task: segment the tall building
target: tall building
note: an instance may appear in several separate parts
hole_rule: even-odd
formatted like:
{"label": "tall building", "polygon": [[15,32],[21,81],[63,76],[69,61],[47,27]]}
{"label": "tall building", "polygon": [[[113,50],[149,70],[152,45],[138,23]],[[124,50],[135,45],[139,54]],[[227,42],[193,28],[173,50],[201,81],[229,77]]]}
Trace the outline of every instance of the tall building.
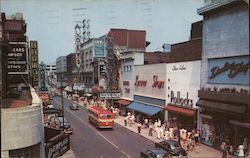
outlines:
{"label": "tall building", "polygon": [[56,75],[57,81],[56,86],[59,87],[61,86],[61,83],[65,88],[66,84],[66,80],[67,64],[66,56],[61,56],[57,58],[56,61]]}
{"label": "tall building", "polygon": [[45,80],[48,85],[48,91],[51,92],[53,88],[57,87],[56,86],[56,80],[57,82],[56,73],[56,64],[46,64],[45,73]]}
{"label": "tall building", "polygon": [[200,124],[202,142],[213,147],[220,148],[222,141],[226,141],[228,145],[236,147],[243,143],[244,139],[247,138],[250,140],[250,126],[249,83],[249,18],[249,1],[240,0],[206,0],[204,7],[198,9],[198,14],[203,15],[203,36],[202,43],[201,82],[201,88],[198,93],[199,97],[198,105],[200,108],[200,114],[201,126]]}
{"label": "tall building", "polygon": [[12,157],[44,157],[44,131],[42,115],[41,102],[36,93],[35,89],[29,86],[29,70],[30,66],[28,65],[29,59],[27,39],[25,35],[26,31],[26,24],[20,12],[8,19],[4,18],[4,13],[1,13],[1,17],[4,21],[1,26],[3,31],[2,33],[0,53],[1,53],[1,62],[2,77],[4,86],[2,95],[3,97],[1,108],[1,157],[5,158]]}

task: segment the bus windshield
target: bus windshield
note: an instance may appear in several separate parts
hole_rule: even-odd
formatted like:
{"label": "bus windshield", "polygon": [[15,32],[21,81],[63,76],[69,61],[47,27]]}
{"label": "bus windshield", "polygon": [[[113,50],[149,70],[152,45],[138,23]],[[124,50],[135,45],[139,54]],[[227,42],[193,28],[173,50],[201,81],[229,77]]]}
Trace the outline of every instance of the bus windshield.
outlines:
{"label": "bus windshield", "polygon": [[112,116],[108,114],[100,114],[100,118],[105,118],[103,119],[108,118],[112,118]]}

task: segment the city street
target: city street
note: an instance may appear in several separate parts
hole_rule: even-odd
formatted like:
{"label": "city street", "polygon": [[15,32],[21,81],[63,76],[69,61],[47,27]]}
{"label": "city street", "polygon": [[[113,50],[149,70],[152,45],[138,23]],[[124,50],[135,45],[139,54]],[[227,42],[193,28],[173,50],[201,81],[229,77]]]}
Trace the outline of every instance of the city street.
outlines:
{"label": "city street", "polygon": [[[105,158],[116,157],[116,158],[121,157],[139,157],[140,152],[154,147],[154,143],[141,136],[128,130],[117,124],[115,124],[114,130],[99,130],[92,126],[88,121],[88,117],[87,110],[82,107],[79,108],[79,110],[72,111],[69,107],[71,101],[64,99],[64,112],[65,116],[69,121],[73,129],[73,135],[71,135],[70,140],[71,149],[74,153],[76,157],[82,157],[87,154],[89,158],[96,157],[100,158],[101,157]],[[57,107],[61,107],[61,97],[54,97],[54,100],[51,102]]]}

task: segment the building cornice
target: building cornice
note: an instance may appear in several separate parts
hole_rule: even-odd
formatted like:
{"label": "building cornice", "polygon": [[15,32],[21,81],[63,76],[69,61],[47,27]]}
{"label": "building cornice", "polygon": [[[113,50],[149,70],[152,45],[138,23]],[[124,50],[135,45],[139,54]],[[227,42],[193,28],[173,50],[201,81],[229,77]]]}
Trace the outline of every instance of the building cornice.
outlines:
{"label": "building cornice", "polygon": [[238,2],[243,1],[247,3],[249,6],[249,0],[223,0],[217,1],[219,0],[215,1],[217,0],[211,0],[211,4],[209,4],[201,8],[197,9],[197,12],[199,15],[203,15],[210,11],[220,8],[224,6],[229,5],[235,2]]}

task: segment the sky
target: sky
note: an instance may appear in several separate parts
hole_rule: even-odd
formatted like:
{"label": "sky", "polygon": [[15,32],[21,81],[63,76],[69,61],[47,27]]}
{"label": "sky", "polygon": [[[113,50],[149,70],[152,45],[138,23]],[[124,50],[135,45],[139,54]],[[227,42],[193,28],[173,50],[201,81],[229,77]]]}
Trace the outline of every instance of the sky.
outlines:
{"label": "sky", "polygon": [[197,14],[197,9],[204,6],[203,0],[1,0],[1,11],[6,13],[6,17],[21,11],[27,24],[27,30],[26,34],[29,38],[29,40],[38,40],[39,56],[39,62],[43,61],[47,64],[54,63],[59,56],[64,56],[75,51],[74,29],[77,20],[90,19],[90,32],[92,38],[97,38],[108,33],[111,28],[116,28],[140,30],[146,30],[146,40],[152,43],[146,48],[146,51],[162,51],[162,45],[165,43],[171,44],[183,42],[189,40],[190,35],[191,25],[194,22],[202,20],[203,17]]}

